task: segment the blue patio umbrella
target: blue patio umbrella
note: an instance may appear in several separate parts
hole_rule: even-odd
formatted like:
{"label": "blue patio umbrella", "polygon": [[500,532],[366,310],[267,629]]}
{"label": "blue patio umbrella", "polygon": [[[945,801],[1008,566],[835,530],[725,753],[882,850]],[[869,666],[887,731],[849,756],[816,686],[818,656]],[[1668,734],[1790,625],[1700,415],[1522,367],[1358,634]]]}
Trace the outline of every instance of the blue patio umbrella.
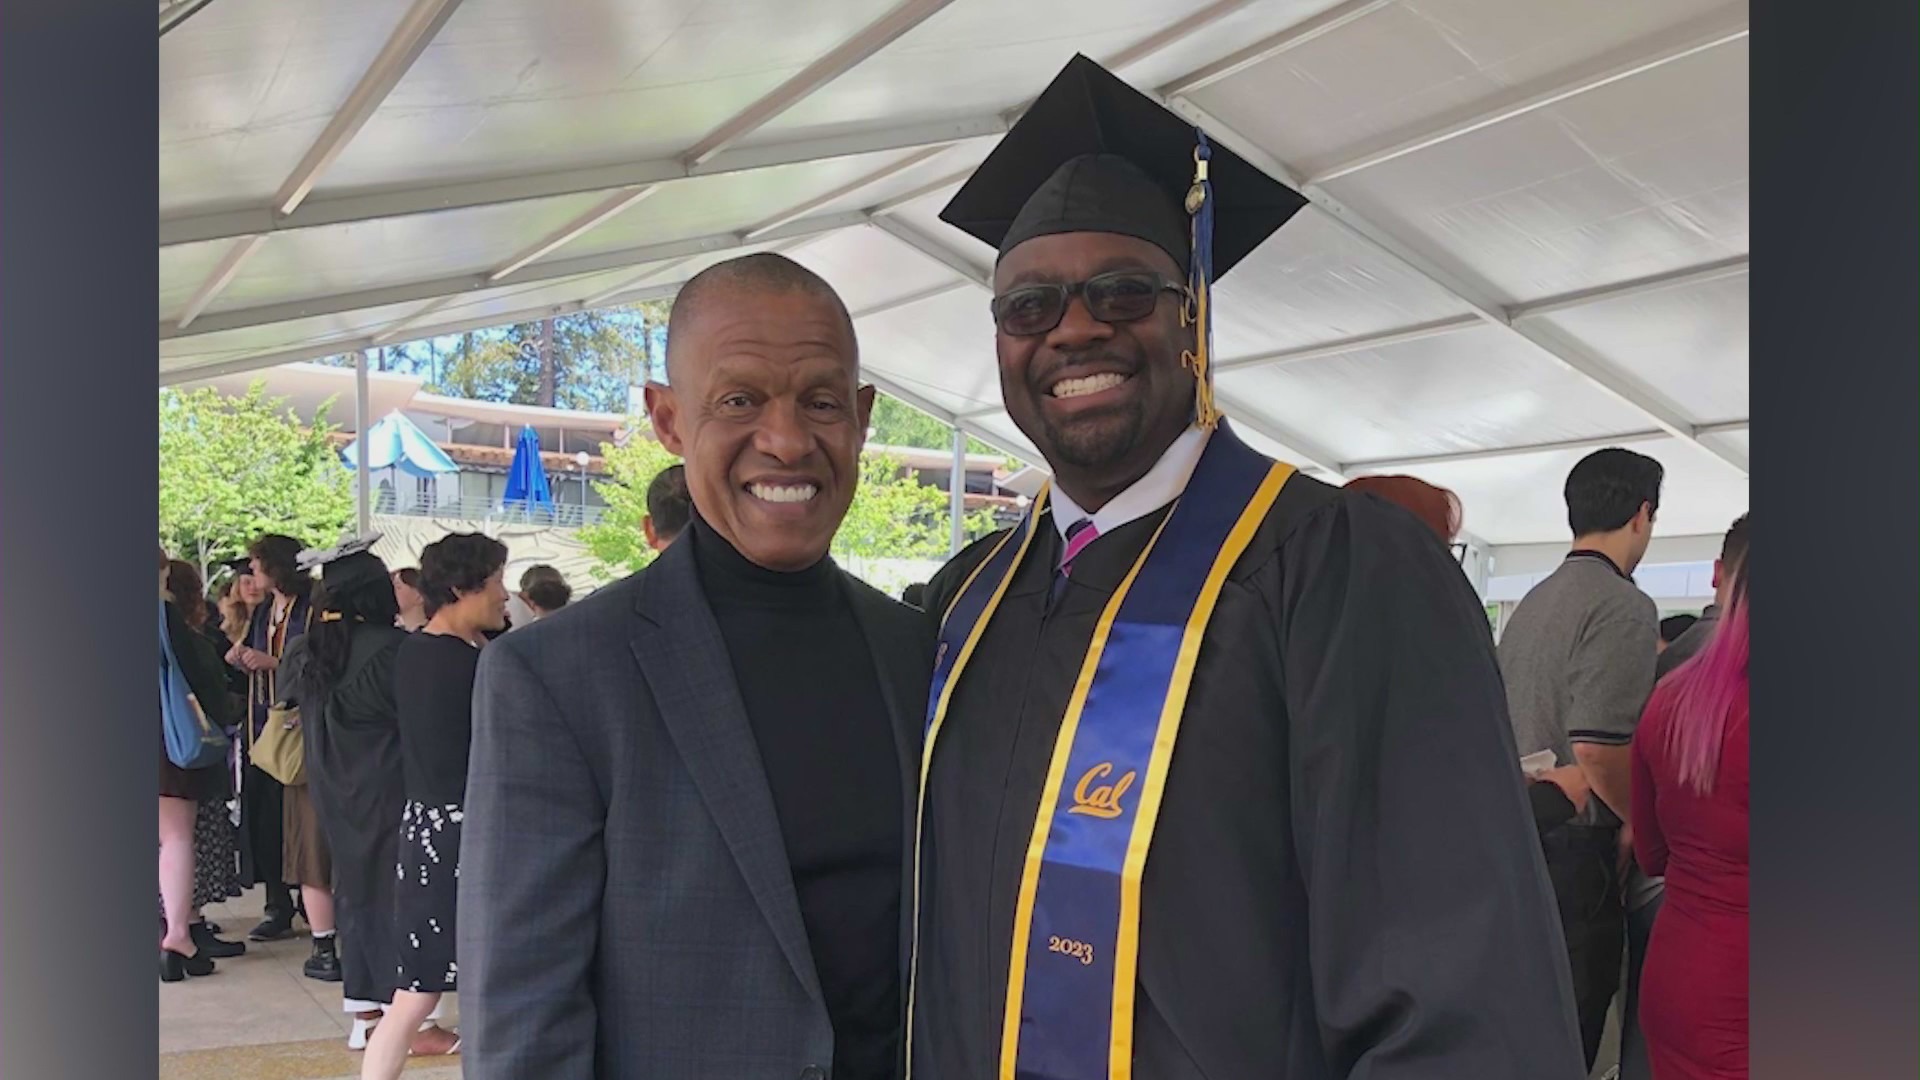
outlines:
{"label": "blue patio umbrella", "polygon": [[458,467],[445,452],[400,411],[394,410],[370,427],[341,452],[347,466],[357,469],[359,455],[365,447],[369,476],[373,470],[389,469],[389,488],[394,469],[418,478],[458,472]]}
{"label": "blue patio umbrella", "polygon": [[395,410],[370,427],[341,452],[348,467],[357,467],[361,446],[365,444],[368,454],[368,468],[372,470],[396,468],[416,477],[457,472],[458,467],[445,452],[400,411]]}
{"label": "blue patio umbrella", "polygon": [[554,505],[540,453],[540,439],[534,428],[525,425],[518,439],[508,474],[504,497],[506,504],[523,506],[529,509],[543,507],[549,511],[553,510]]}

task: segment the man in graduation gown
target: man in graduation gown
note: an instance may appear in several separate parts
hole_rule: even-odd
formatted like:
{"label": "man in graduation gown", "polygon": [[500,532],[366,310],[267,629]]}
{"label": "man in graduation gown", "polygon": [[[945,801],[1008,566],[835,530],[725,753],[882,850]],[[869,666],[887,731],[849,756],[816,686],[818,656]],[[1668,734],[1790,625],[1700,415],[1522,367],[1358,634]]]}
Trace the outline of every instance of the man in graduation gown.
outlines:
{"label": "man in graduation gown", "polygon": [[1370,496],[1343,493],[1251,452],[1214,413],[1207,368],[1207,286],[1282,224],[1303,201],[1084,58],[1074,59],[941,215],[998,249],[993,310],[1002,390],[1009,414],[1046,457],[1055,479],[1023,524],[964,550],[926,589],[926,611],[942,625],[923,765],[909,1050],[912,1080],[1151,1078],[1574,1080],[1583,1073],[1563,945],[1522,786],[1490,635],[1466,579],[1413,515]]}

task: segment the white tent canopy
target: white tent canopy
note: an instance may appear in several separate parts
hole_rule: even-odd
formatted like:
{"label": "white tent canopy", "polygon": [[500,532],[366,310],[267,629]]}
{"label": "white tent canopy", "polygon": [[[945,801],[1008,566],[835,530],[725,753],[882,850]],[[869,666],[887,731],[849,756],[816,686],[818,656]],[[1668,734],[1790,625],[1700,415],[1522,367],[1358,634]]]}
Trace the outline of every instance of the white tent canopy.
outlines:
{"label": "white tent canopy", "polygon": [[1306,192],[1314,202],[1218,288],[1216,343],[1222,404],[1255,445],[1331,478],[1404,470],[1457,490],[1481,541],[1509,545],[1564,537],[1559,488],[1570,463],[1593,446],[1627,443],[1667,464],[1663,533],[1717,533],[1747,505],[1747,5],[1719,0],[963,0],[851,0],[826,6],[775,0],[417,0],[346,0],[316,7],[275,0],[213,0],[161,38],[160,368],[166,384],[665,294],[705,265],[743,250],[779,248],[824,274],[855,310],[869,378],[884,390],[1030,460],[1034,452],[999,407],[985,289],[993,252],[936,219],[937,210],[1026,102],[1074,52],[1084,52],[1205,127],[1214,138]]}

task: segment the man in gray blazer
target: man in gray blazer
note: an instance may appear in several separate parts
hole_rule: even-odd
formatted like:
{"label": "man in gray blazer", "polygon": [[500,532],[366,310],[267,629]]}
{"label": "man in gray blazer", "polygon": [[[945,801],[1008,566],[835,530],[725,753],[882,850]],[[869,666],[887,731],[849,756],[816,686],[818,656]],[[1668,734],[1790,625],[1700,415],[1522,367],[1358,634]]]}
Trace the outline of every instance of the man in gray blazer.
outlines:
{"label": "man in gray blazer", "polygon": [[923,617],[840,572],[826,553],[853,495],[873,391],[860,385],[852,326],[843,303],[821,279],[779,255],[751,255],[709,268],[681,290],[669,320],[669,384],[647,387],[648,410],[663,445],[684,457],[696,515],[686,533],[645,570],[488,647],[479,669],[461,866],[458,935],[464,1074],[470,1080],[896,1080],[900,1059],[903,905],[932,642]]}

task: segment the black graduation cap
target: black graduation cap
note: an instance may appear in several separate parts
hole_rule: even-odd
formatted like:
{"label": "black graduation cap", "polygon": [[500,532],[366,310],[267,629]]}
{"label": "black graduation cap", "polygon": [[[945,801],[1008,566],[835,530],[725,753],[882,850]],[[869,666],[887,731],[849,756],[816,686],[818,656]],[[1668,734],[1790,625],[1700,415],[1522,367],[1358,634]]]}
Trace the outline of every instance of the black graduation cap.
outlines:
{"label": "black graduation cap", "polygon": [[230,572],[236,575],[246,575],[251,573],[251,556],[243,556],[228,561],[224,564]]}
{"label": "black graduation cap", "polygon": [[[1077,54],[1053,80],[939,215],[941,219],[995,247],[1001,257],[1024,240],[1055,233],[1093,231],[1134,236],[1159,246],[1175,259],[1184,274],[1193,275],[1196,251],[1211,243],[1210,274],[1200,275],[1211,284],[1282,226],[1307,200],[1225,148],[1206,142],[1194,126],[1085,57]],[[1195,237],[1196,148],[1204,146],[1212,236]]]}
{"label": "black graduation cap", "polygon": [[329,549],[308,549],[300,553],[297,564],[302,571],[309,571],[318,566],[323,584],[332,590],[339,590],[368,581],[387,578],[389,572],[383,561],[370,550],[381,538],[381,533],[366,536],[348,539]]}

